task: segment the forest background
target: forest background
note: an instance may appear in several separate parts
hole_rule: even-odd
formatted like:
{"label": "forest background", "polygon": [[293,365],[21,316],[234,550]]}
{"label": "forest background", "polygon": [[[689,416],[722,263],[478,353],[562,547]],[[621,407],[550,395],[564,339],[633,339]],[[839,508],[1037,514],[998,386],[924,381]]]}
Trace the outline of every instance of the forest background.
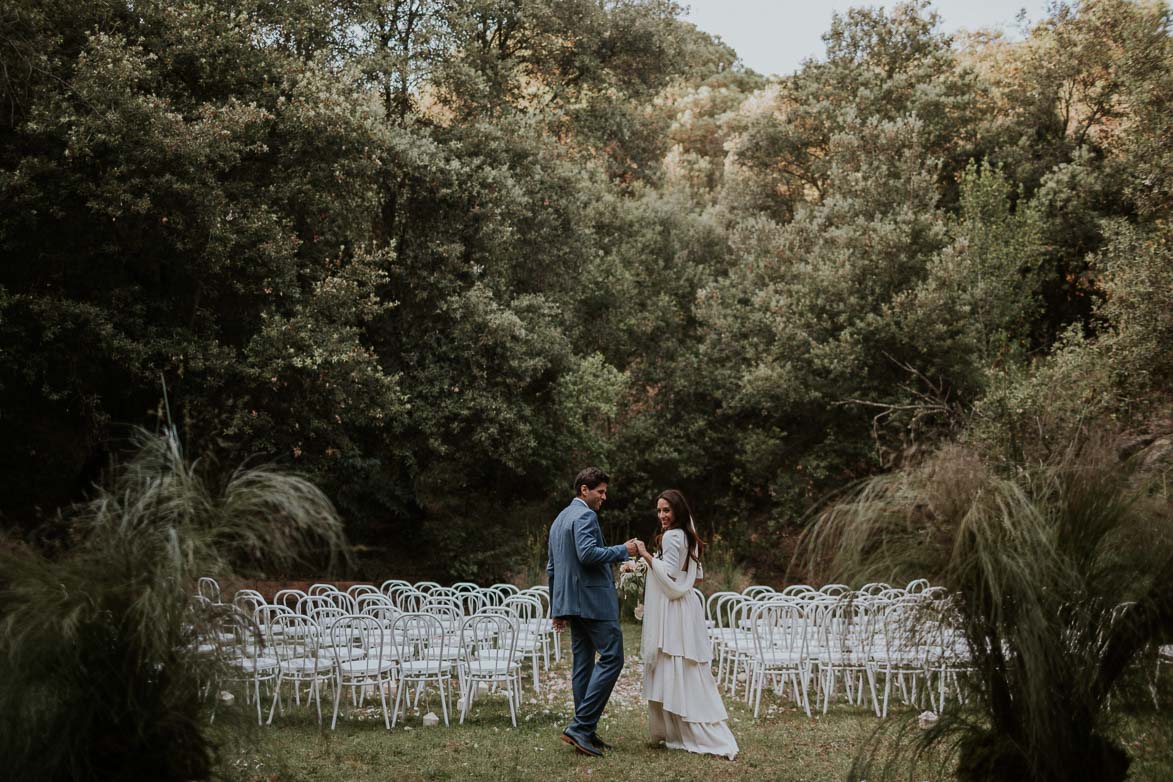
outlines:
{"label": "forest background", "polygon": [[780,577],[813,507],[856,480],[911,464],[944,443],[961,442],[1006,470],[1064,447],[1081,427],[1110,426],[1139,448],[1169,436],[1173,366],[1173,50],[1166,4],[1109,0],[1057,5],[1019,41],[992,32],[947,36],[927,3],[839,14],[825,35],[826,53],[790,76],[767,79],[741,66],[733,50],[683,20],[680,5],[659,0],[426,0],[246,2],[13,0],[0,12],[0,522],[8,532],[51,548],[69,537],[57,510],[82,498],[133,440],[133,426],[177,425],[185,449],[228,474],[240,463],[273,462],[311,477],[335,501],[359,556],[342,577],[540,580],[545,531],[580,466],[597,463],[614,476],[602,520],[611,540],[653,533],[652,498],[670,485],[689,495],[703,533],[765,580]]}

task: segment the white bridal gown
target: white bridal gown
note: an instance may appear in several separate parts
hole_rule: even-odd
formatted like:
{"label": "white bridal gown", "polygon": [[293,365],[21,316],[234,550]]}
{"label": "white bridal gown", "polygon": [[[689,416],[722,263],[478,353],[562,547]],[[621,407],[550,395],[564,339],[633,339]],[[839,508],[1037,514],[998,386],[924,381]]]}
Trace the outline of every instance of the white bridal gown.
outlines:
{"label": "white bridal gown", "polygon": [[666,532],[661,540],[662,554],[654,559],[646,579],[641,651],[644,671],[643,696],[648,702],[651,739],[664,741],[667,747],[733,759],[740,750],[728,725],[728,717],[711,670],[712,651],[705,624],[703,606],[692,588],[698,576],[698,562],[689,558],[687,571],[681,569],[686,556],[687,539],[683,530],[673,529]]}

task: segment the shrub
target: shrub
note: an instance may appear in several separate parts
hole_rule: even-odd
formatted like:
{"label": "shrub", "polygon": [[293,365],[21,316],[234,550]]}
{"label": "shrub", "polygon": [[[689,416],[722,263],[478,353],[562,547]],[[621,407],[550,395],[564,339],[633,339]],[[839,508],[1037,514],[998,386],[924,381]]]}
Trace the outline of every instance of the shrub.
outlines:
{"label": "shrub", "polygon": [[[1130,759],[1112,731],[1113,714],[1147,692],[1121,688],[1126,673],[1152,643],[1173,631],[1173,514],[1167,489],[1158,489],[1169,466],[1149,453],[1122,460],[1117,439],[1083,434],[1061,454],[1044,463],[1021,465],[1012,473],[999,473],[971,451],[948,446],[919,467],[871,480],[820,516],[805,544],[817,562],[829,556],[840,578],[899,581],[926,575],[952,592],[948,608],[973,657],[968,683],[973,696],[967,705],[949,708],[932,730],[898,732],[896,738],[911,763],[931,748],[955,750],[960,781],[1055,780],[1124,780]],[[856,777],[876,778],[876,741],[857,764]],[[1111,695],[1115,712],[1106,709]]]}
{"label": "shrub", "polygon": [[186,462],[174,434],[161,437],[140,433],[138,452],[93,500],[66,513],[71,544],[55,559],[24,545],[0,549],[0,753],[16,780],[191,780],[210,776],[215,747],[207,732],[210,714],[207,685],[221,674],[214,659],[197,653],[190,594],[198,576],[213,574],[227,578],[238,564],[287,566],[309,552],[325,553],[331,560],[345,548],[340,523],[326,497],[307,481],[263,468],[240,470],[221,483],[214,480],[210,466]]}

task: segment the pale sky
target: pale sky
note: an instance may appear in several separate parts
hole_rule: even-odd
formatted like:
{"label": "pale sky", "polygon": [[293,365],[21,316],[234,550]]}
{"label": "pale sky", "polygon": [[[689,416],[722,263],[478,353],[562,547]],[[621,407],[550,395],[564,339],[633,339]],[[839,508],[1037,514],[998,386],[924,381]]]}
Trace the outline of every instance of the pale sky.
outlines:
{"label": "pale sky", "polygon": [[[829,29],[833,12],[842,12],[853,6],[880,6],[888,9],[896,4],[895,0],[805,0],[678,0],[691,8],[685,16],[704,31],[718,36],[734,49],[747,67],[764,74],[789,74],[798,69],[802,60],[811,57],[822,58],[825,52],[821,35]],[[1029,23],[1045,18],[1046,0],[936,0],[932,5],[942,18],[942,29],[949,33],[961,29],[995,28],[1017,38],[1016,15],[1025,9]]]}

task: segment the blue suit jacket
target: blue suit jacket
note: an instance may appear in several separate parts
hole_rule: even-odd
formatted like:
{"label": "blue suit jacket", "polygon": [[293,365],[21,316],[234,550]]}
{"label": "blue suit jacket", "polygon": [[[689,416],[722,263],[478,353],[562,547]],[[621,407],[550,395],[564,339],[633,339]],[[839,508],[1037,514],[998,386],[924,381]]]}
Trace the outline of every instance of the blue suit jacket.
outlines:
{"label": "blue suit jacket", "polygon": [[625,560],[628,556],[625,545],[605,546],[597,515],[583,500],[576,498],[555,519],[549,532],[547,574],[551,597],[551,617],[577,616],[586,619],[618,621],[618,600],[610,564]]}

